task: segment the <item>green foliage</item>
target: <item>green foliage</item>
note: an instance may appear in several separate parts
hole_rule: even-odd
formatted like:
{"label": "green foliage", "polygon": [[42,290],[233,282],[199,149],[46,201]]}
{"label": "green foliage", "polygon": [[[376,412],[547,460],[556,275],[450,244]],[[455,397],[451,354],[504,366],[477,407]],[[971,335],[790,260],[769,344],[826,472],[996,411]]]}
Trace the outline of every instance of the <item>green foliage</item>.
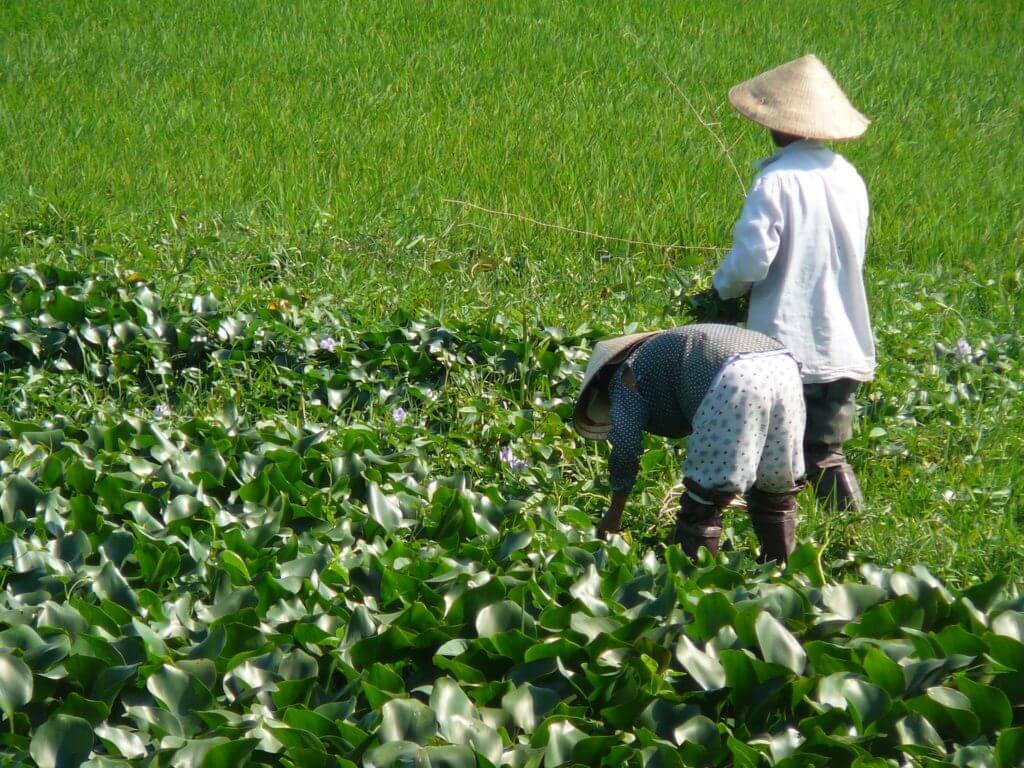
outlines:
{"label": "green foliage", "polygon": [[[799,765],[1013,765],[1020,758],[1024,676],[1024,602],[1006,577],[951,590],[922,566],[899,570],[829,556],[804,543],[784,571],[756,565],[740,536],[719,560],[691,564],[677,548],[660,548],[660,520],[603,544],[589,533],[600,500],[594,449],[573,436],[564,422],[596,330],[523,327],[497,316],[476,326],[405,316],[366,326],[319,303],[231,311],[205,297],[158,296],[142,281],[25,266],[1,275],[5,396],[13,407],[0,426],[0,580],[0,694],[8,753],[41,766],[116,765],[231,766],[245,764],[312,766]],[[50,313],[58,296],[83,309]]]}

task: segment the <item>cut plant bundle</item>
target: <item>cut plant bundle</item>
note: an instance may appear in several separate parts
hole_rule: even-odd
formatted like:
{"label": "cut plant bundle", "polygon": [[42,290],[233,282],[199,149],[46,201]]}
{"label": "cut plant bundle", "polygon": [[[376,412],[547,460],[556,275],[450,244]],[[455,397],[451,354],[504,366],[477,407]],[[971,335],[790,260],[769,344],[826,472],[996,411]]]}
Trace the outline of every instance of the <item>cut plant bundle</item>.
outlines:
{"label": "cut plant bundle", "polygon": [[287,292],[245,312],[225,309],[215,296],[160,296],[136,276],[86,275],[40,265],[0,275],[0,341],[4,414],[0,435],[0,748],[14,764],[85,765],[503,766],[1017,765],[1024,752],[1024,600],[1000,578],[954,591],[921,566],[895,570],[866,563],[838,568],[809,542],[798,547],[785,571],[757,565],[742,540],[720,559],[690,563],[677,548],[650,549],[641,529],[636,543],[595,541],[585,506],[594,483],[589,450],[564,423],[596,330],[529,329],[503,319],[453,326],[406,315],[372,328]]}

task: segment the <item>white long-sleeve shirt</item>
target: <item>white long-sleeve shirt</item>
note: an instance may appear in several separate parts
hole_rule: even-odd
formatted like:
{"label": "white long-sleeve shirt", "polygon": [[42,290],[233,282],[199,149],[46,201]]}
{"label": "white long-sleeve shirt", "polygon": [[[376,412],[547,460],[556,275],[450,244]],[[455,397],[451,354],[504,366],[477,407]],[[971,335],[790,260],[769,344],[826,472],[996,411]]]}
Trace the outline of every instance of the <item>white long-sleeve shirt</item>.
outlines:
{"label": "white long-sleeve shirt", "polygon": [[865,184],[850,163],[817,141],[803,140],[790,144],[763,163],[747,197],[735,229],[733,247],[714,274],[713,285],[722,298],[735,298],[751,292],[747,327],[780,340],[800,363],[804,383],[830,382],[844,377],[865,382],[874,376],[875,352],[863,279],[863,268],[869,207]]}

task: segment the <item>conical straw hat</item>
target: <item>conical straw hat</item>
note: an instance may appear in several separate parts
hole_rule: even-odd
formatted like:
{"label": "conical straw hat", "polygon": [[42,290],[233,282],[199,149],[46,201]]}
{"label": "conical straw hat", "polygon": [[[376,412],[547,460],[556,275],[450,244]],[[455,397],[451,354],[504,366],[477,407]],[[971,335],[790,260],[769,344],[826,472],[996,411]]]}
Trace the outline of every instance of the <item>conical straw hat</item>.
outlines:
{"label": "conical straw hat", "polygon": [[827,140],[853,139],[864,133],[871,121],[853,106],[823,63],[815,55],[808,55],[784,64],[733,87],[729,93],[729,101],[744,116],[772,130],[804,138]]}
{"label": "conical straw hat", "polygon": [[605,440],[611,428],[610,410],[611,404],[606,393],[596,391],[594,386],[597,376],[606,366],[620,363],[642,342],[659,332],[655,331],[632,334],[604,340],[596,344],[586,370],[581,387],[579,396],[574,407],[573,425],[577,432],[586,438],[594,440]]}

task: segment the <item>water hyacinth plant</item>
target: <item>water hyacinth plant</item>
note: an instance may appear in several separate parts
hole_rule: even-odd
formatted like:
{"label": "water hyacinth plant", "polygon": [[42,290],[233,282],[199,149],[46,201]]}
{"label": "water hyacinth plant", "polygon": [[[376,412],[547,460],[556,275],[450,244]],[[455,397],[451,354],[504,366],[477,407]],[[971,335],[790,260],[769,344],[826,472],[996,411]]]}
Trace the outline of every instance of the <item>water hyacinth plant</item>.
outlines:
{"label": "water hyacinth plant", "polygon": [[[326,318],[321,306],[294,307],[287,318],[269,310],[230,311],[208,300],[157,295],[142,283],[126,287],[113,276],[40,267],[15,269],[0,276],[5,405],[18,402],[22,415],[4,417],[0,429],[0,705],[3,754],[16,764],[58,765],[591,766],[1014,765],[1024,751],[1024,600],[1004,576],[953,590],[924,567],[882,568],[840,549],[801,544],[786,570],[757,565],[738,529],[721,559],[690,563],[677,548],[660,546],[663,522],[633,523],[636,543],[594,540],[591,524],[605,497],[595,485],[593,447],[574,437],[566,422],[589,346],[603,331],[552,332],[528,346],[545,350],[529,363],[544,374],[523,382],[524,367],[506,364],[525,349],[517,325],[440,325],[429,318],[406,317],[374,327],[349,327],[328,363],[303,342]],[[945,373],[983,397],[1013,340],[987,343],[986,361]],[[374,403],[394,397],[415,405],[424,422],[414,435],[387,427],[409,417],[400,405],[373,421]],[[644,470],[675,476],[677,460],[652,448]],[[507,407],[526,385],[532,409]],[[159,420],[126,416],[126,406],[163,414]],[[885,437],[902,440],[895,416]]]}

